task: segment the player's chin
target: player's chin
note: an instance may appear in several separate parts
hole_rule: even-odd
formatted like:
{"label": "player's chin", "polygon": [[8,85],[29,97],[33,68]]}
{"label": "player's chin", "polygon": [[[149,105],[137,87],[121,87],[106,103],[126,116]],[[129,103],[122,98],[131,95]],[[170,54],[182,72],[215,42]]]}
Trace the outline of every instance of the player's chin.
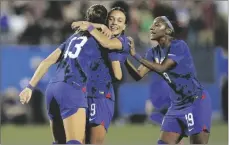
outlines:
{"label": "player's chin", "polygon": [[116,36],[120,35],[120,32],[118,31],[112,31],[112,33],[115,37]]}
{"label": "player's chin", "polygon": [[152,34],[151,33],[150,38],[151,40],[155,40],[159,38],[158,37]]}
{"label": "player's chin", "polygon": [[150,39],[153,40],[157,40],[157,37],[152,37],[151,35]]}

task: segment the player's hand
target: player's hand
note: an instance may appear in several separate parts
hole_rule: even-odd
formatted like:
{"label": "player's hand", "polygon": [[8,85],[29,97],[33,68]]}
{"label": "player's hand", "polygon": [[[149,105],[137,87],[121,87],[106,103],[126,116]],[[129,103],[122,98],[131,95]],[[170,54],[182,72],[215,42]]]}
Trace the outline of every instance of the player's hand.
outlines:
{"label": "player's hand", "polygon": [[22,104],[27,103],[30,101],[32,94],[32,90],[28,88],[26,88],[19,94],[20,98],[20,101]]}
{"label": "player's hand", "polygon": [[78,22],[74,22],[71,24],[71,28],[74,30],[75,30],[81,26],[82,25],[89,25],[90,23],[91,22],[83,21],[76,21]]}
{"label": "player's hand", "polygon": [[134,41],[132,37],[126,37],[129,39],[130,53],[133,57],[136,53]]}
{"label": "player's hand", "polygon": [[78,30],[82,31],[86,31],[90,25],[90,23],[85,23],[81,24],[78,28]]}
{"label": "player's hand", "polygon": [[106,25],[102,25],[101,28],[103,34],[109,38],[111,38],[112,34],[112,33],[108,28]]}

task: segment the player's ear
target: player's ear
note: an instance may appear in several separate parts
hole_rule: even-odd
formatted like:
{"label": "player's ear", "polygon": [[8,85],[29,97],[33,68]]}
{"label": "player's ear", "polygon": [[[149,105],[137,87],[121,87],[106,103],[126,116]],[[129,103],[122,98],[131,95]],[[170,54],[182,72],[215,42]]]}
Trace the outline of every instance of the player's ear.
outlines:
{"label": "player's ear", "polygon": [[168,35],[172,34],[172,30],[169,28],[166,29],[166,34]]}

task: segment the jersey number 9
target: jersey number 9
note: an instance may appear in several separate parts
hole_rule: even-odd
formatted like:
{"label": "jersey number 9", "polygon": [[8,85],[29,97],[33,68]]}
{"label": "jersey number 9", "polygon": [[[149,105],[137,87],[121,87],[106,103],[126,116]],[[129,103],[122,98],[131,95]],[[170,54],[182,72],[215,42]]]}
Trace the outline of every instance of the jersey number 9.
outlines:
{"label": "jersey number 9", "polygon": [[96,113],[96,104],[95,103],[91,104],[90,108],[91,107],[90,111],[91,109],[90,114],[91,117],[95,115]]}
{"label": "jersey number 9", "polygon": [[[83,36],[85,37],[74,37],[71,39],[67,49],[64,55],[64,58],[70,57],[69,58],[73,59],[77,58],[83,46],[84,46],[88,39],[86,38],[88,37]],[[75,52],[70,51],[70,47],[71,49],[74,48],[76,49]],[[81,40],[80,42],[78,41],[74,41],[77,40]]]}
{"label": "jersey number 9", "polygon": [[163,75],[168,82],[169,80],[169,83],[173,83],[172,82],[167,73],[164,72]]}

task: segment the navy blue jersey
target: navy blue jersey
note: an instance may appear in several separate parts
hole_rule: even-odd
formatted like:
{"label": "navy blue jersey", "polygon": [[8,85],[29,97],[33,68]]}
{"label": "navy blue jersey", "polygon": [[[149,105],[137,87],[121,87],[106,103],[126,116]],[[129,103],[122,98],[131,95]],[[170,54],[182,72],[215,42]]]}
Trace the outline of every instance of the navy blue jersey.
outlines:
{"label": "navy blue jersey", "polygon": [[[124,34],[117,38],[121,41],[123,48],[122,50],[118,51],[110,51],[106,48],[102,48],[94,49],[91,58],[91,63],[88,77],[88,81],[87,86],[88,96],[93,97],[103,97],[108,93],[109,93],[111,87],[114,80],[113,73],[113,71],[111,67],[111,61],[120,61],[121,63],[125,61],[129,52],[129,47],[128,42],[129,42],[126,36]],[[114,95],[111,95],[111,99],[115,101]]]}
{"label": "navy blue jersey", "polygon": [[172,40],[170,48],[166,49],[167,48],[163,49],[159,47],[154,48],[148,51],[146,56],[148,60],[150,60],[159,63],[163,63],[164,59],[167,58],[171,59],[176,62],[177,65],[175,67],[160,74],[165,80],[172,89],[173,91],[173,95],[171,95],[172,106],[178,109],[182,109],[183,108],[192,102],[194,97],[199,96],[201,96],[203,91],[203,87],[202,86],[197,79],[196,74],[195,68],[192,57],[190,53],[189,48],[185,42],[181,40]]}
{"label": "navy blue jersey", "polygon": [[117,38],[121,41],[122,45],[122,49],[120,50],[110,51],[109,53],[109,57],[111,61],[120,61],[120,63],[124,63],[126,60],[129,54],[130,49],[129,45],[129,41],[127,37],[124,35],[122,35]]}
{"label": "navy blue jersey", "polygon": [[89,66],[92,53],[93,53],[93,49],[97,49],[100,47],[99,46],[93,37],[91,37],[83,36],[82,34],[78,33],[79,34],[74,34],[57,48],[61,49],[62,53],[57,63],[57,67],[55,76],[52,78],[50,82],[65,82],[76,87],[81,87],[79,88],[86,86],[87,76],[87,71],[89,70]]}

